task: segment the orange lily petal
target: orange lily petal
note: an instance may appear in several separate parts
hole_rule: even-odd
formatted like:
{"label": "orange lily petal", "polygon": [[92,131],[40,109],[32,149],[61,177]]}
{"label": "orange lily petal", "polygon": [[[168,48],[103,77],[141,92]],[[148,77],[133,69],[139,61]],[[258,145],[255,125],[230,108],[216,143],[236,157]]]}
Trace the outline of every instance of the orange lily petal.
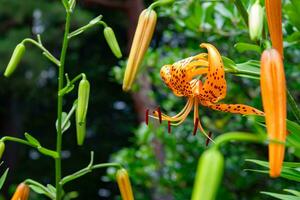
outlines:
{"label": "orange lily petal", "polygon": [[225,75],[222,58],[218,51],[213,45],[207,43],[203,43],[199,46],[208,50],[208,59],[209,67],[207,76],[202,88],[200,97],[204,99],[212,102],[216,102],[226,97],[226,84]]}

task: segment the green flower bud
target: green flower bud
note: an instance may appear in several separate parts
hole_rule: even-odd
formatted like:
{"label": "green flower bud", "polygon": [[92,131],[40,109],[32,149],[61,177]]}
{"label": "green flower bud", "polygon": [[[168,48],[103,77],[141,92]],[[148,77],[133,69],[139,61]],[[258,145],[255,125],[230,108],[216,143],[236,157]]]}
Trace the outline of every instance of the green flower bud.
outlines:
{"label": "green flower bud", "polygon": [[25,47],[23,43],[21,43],[17,45],[14,51],[8,64],[4,74],[5,77],[8,77],[13,73],[20,62],[21,58],[22,58],[24,53],[25,53]]}
{"label": "green flower bud", "polygon": [[1,159],[5,150],[5,143],[1,141],[0,142],[0,159]]}
{"label": "green flower bud", "polygon": [[214,200],[216,196],[219,185],[221,181],[223,175],[224,165],[224,159],[222,154],[216,149],[209,149],[203,153],[199,160],[197,170],[192,196],[192,200]]}
{"label": "green flower bud", "polygon": [[82,145],[84,141],[86,133],[86,118],[89,100],[90,86],[89,82],[88,81],[84,76],[83,79],[80,81],[78,91],[78,96],[76,112],[76,123],[77,141],[78,145]]}
{"label": "green flower bud", "polygon": [[120,48],[114,33],[113,29],[109,27],[105,27],[104,31],[104,35],[107,42],[114,55],[118,58],[121,58],[122,56],[122,52],[121,54]]}
{"label": "green flower bud", "polygon": [[248,22],[249,24],[249,32],[251,40],[255,41],[261,38],[263,27],[263,22],[264,12],[263,8],[259,3],[259,1],[255,1],[257,2],[253,4],[250,9]]}
{"label": "green flower bud", "polygon": [[90,89],[90,85],[88,81],[85,77],[80,81],[78,89],[78,99],[76,113],[76,119],[77,123],[81,124],[85,122],[86,118],[87,111],[88,109],[89,97]]}
{"label": "green flower bud", "polygon": [[82,146],[84,142],[86,133],[86,125],[87,124],[83,123],[80,124],[76,122],[76,126],[77,140],[77,144],[80,146]]}

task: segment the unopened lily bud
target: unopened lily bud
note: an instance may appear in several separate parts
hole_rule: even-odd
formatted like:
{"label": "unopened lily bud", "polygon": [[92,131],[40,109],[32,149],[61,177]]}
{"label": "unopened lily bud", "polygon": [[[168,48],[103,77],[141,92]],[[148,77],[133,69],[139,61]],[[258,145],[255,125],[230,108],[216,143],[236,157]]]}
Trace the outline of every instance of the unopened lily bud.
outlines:
{"label": "unopened lily bud", "polygon": [[0,142],[0,159],[1,159],[5,150],[5,143],[1,141]]}
{"label": "unopened lily bud", "polygon": [[130,181],[129,176],[126,169],[119,169],[116,174],[116,178],[121,195],[123,200],[134,200],[134,198]]}
{"label": "unopened lily bud", "polygon": [[264,12],[263,8],[259,3],[259,1],[258,1],[252,5],[250,9],[249,16],[249,32],[251,40],[256,41],[261,38],[263,28],[263,24]]}
{"label": "unopened lily bud", "polygon": [[274,140],[285,143],[286,139],[286,85],[284,68],[282,58],[280,54],[274,49],[270,49],[264,51],[261,57],[261,69],[260,78],[261,92],[266,121],[266,125],[268,136],[270,140],[269,147],[269,157],[270,177],[276,177],[280,176],[282,166],[284,158],[285,150],[285,145],[271,141]]}
{"label": "unopened lily bud", "polygon": [[21,44],[18,44],[15,48],[10,60],[4,73],[5,78],[6,77],[9,77],[15,70],[23,56],[25,52],[25,45],[23,43],[19,43]]}
{"label": "unopened lily bud", "polygon": [[28,187],[25,183],[20,183],[22,184],[19,184],[11,200],[28,200],[29,195],[30,191],[29,185]]}
{"label": "unopened lily bud", "polygon": [[192,200],[214,200],[216,196],[218,189],[220,183],[222,179],[224,168],[224,158],[222,154],[216,149],[209,149],[204,152],[201,156],[198,163],[197,171],[192,196]]}
{"label": "unopened lily bud", "polygon": [[90,85],[88,80],[84,77],[80,82],[79,84],[78,91],[78,99],[76,113],[76,117],[77,123],[79,123],[80,124],[85,122],[88,108],[89,101]]}
{"label": "unopened lily bud", "polygon": [[76,125],[77,141],[78,145],[82,145],[84,141],[86,133],[86,118],[88,107],[89,101],[90,85],[88,81],[84,76],[83,79],[80,81],[78,91],[78,96],[76,112]]}
{"label": "unopened lily bud", "polygon": [[109,27],[105,27],[104,31],[104,35],[107,42],[110,48],[113,53],[117,58],[121,58],[122,56],[122,54],[118,43],[114,33],[113,29]]}
{"label": "unopened lily bud", "polygon": [[282,57],[283,59],[283,43],[282,24],[282,4],[281,0],[265,0],[265,5],[267,18],[268,26],[269,31],[272,43],[272,47],[275,48]]}
{"label": "unopened lily bud", "polygon": [[76,121],[76,126],[77,140],[77,144],[80,146],[82,146],[84,142],[86,134],[86,126],[85,122],[81,123],[81,124],[77,122]]}
{"label": "unopened lily bud", "polygon": [[151,9],[146,9],[141,12],[138,22],[138,23],[131,48],[127,64],[123,81],[123,90],[126,91],[130,90],[137,73],[138,69],[141,64],[145,54],[148,48],[151,41],[156,24],[157,19],[157,15],[155,11]]}

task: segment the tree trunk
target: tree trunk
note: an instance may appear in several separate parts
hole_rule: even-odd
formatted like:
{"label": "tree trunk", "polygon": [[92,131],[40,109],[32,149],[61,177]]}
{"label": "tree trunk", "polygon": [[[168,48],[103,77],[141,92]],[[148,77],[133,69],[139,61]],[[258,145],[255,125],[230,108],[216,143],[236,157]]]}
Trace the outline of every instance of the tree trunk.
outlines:
{"label": "tree trunk", "polygon": [[[127,14],[129,21],[129,27],[127,32],[128,40],[127,49],[129,54],[131,45],[135,31],[141,11],[145,8],[142,0],[127,0],[124,4],[119,1],[111,0],[85,0],[85,2],[97,4],[103,6],[110,7],[108,8],[123,10]],[[138,117],[139,122],[143,123],[145,119],[145,113],[147,109],[154,110],[156,103],[153,99],[147,97],[151,90],[151,82],[147,75],[140,74],[136,79],[136,81],[140,87],[139,91],[131,93],[132,98],[134,103],[134,107]],[[163,171],[162,170],[164,164],[165,158],[164,146],[158,138],[154,138],[152,142],[152,146],[153,146],[156,158],[160,164],[156,177],[158,177],[158,179],[153,179],[154,185],[159,185],[159,179],[162,175]],[[172,194],[163,194],[160,192],[158,187],[155,187],[151,189],[152,191],[152,200],[173,200]],[[157,121],[155,126],[158,126]]]}

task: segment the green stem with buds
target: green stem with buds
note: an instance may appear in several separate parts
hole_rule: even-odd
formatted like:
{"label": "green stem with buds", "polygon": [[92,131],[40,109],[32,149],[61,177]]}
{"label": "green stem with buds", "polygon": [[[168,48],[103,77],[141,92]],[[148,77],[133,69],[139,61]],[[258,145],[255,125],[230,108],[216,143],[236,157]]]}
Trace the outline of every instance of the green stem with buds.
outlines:
{"label": "green stem with buds", "polygon": [[0,141],[5,142],[5,141],[9,141],[18,143],[26,145],[32,147],[36,149],[43,154],[47,156],[49,156],[55,159],[58,157],[58,154],[54,151],[46,148],[39,145],[38,146],[25,140],[19,138],[8,136],[4,136],[6,137],[2,137]]}
{"label": "green stem with buds", "polygon": [[[61,200],[62,194],[62,185],[60,184],[61,178],[61,158],[62,138],[62,116],[63,96],[58,95],[57,112],[57,139],[56,150],[59,156],[55,161],[55,175],[56,195],[56,200]],[[63,88],[64,82],[64,71],[66,55],[69,40],[68,38],[70,26],[71,14],[67,9],[66,14],[65,32],[64,35],[62,48],[60,60],[59,74],[58,81],[58,91],[59,91]]]}
{"label": "green stem with buds", "polygon": [[88,165],[84,168],[70,175],[66,176],[62,179],[60,184],[62,185],[66,184],[66,183],[81,177],[82,176],[88,173],[92,172],[92,170],[100,168],[109,167],[123,168],[122,167],[119,163],[107,163],[95,164],[94,166],[94,153],[92,150],[91,154],[90,161]]}

